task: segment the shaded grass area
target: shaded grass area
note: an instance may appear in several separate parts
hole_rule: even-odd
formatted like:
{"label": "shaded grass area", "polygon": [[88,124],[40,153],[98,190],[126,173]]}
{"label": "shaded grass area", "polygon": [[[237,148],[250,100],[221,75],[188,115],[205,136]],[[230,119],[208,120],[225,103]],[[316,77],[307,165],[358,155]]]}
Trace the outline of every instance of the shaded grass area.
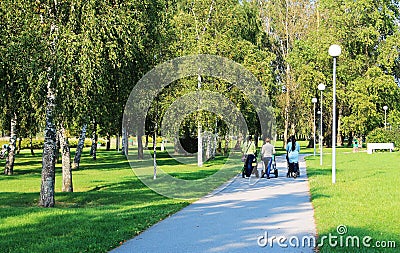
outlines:
{"label": "shaded grass area", "polygon": [[[17,157],[15,167],[15,175],[11,176],[0,175],[0,252],[105,252],[116,247],[123,241],[131,238],[147,228],[191,203],[191,201],[169,199],[154,192],[143,184],[134,174],[125,158],[115,151],[98,151],[98,160],[94,161],[87,155],[82,156],[81,168],[73,172],[74,193],[61,193],[61,167],[57,164],[56,183],[56,208],[42,208],[38,206],[41,176],[41,152],[36,150],[36,156],[31,156],[26,149]],[[177,177],[194,179],[204,177],[215,172],[225,158],[218,158],[208,163],[200,170],[195,167],[182,169],[167,156],[161,155],[158,160],[167,167],[170,173]],[[0,166],[4,165],[3,159]]]}
{"label": "shaded grass area", "polygon": [[[320,248],[321,252],[400,252],[400,224],[399,220],[400,214],[400,153],[379,152],[369,155],[365,152],[353,153],[348,149],[337,149],[336,178],[336,184],[332,184],[331,162],[332,158],[330,154],[324,156],[323,167],[319,163],[319,157],[307,157],[307,172],[309,179],[312,199],[312,203],[315,209],[315,217],[320,238],[331,235],[338,236],[336,247],[332,247],[335,241],[330,245],[326,239],[324,245]],[[336,230],[339,225],[347,226],[347,232],[342,237],[343,243],[340,247],[340,236]],[[348,236],[356,236],[359,240],[359,247],[350,241],[345,247]],[[367,236],[373,238],[364,245],[362,240]],[[326,153],[331,153],[328,148]]]}

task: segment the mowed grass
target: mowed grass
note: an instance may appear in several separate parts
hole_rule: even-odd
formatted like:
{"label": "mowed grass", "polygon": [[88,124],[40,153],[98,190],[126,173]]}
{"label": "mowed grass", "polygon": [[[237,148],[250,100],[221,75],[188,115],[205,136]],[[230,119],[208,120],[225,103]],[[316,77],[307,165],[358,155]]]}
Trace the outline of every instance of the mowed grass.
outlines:
{"label": "mowed grass", "polygon": [[[61,193],[61,169],[58,163],[56,177],[56,206],[52,208],[43,208],[38,206],[41,178],[41,154],[38,150],[33,158],[27,151],[23,150],[16,160],[14,175],[10,176],[0,175],[0,252],[106,252],[138,234],[147,228],[188,205],[191,201],[172,199],[167,198],[156,193],[144,185],[134,174],[125,158],[115,151],[98,151],[98,160],[94,161],[87,155],[88,149],[82,158],[81,168],[73,172],[74,193]],[[177,177],[194,179],[198,177],[204,177],[216,171],[223,160],[217,158],[215,163],[211,162],[200,172],[193,166],[189,172],[188,168],[180,174],[179,170],[173,171],[172,165],[167,169]],[[159,158],[159,162],[168,164],[169,157]],[[4,160],[0,160],[0,166],[4,166]]]}
{"label": "mowed grass", "polygon": [[[332,160],[330,149],[324,149],[327,154],[323,158],[323,166],[320,166],[319,157],[307,156],[307,172],[311,189],[312,203],[314,207],[317,228],[320,240],[323,236],[339,236],[337,239],[332,239],[332,245],[326,239],[319,252],[399,252],[400,246],[400,152],[376,152],[369,156],[366,152],[352,153],[350,149],[337,149],[336,178],[336,184],[332,184],[331,164]],[[347,232],[342,237],[344,242],[340,243],[340,236],[337,231],[339,225],[347,226]],[[348,236],[355,236],[359,238],[359,247],[351,242]],[[366,243],[371,245],[364,245],[362,240],[367,236],[371,237],[371,240],[367,239]],[[388,248],[395,244],[396,248]],[[338,246],[332,247],[335,243],[336,241]],[[346,239],[349,240],[346,248]]]}

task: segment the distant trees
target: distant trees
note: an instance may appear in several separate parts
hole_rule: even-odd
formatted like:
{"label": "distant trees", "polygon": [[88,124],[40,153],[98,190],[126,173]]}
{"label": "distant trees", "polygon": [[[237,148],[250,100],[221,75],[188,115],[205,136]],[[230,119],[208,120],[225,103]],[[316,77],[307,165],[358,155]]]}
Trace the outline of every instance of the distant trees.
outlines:
{"label": "distant trees", "polygon": [[[327,53],[330,44],[341,44],[343,52],[338,61],[338,143],[343,143],[343,137],[364,136],[383,124],[383,105],[389,106],[387,121],[391,127],[400,127],[400,55],[399,1],[347,0],[336,1],[332,0],[310,1],[302,0],[250,1],[180,0],[130,1],[69,0],[61,1],[43,0],[33,1],[0,1],[0,105],[0,129],[11,136],[9,158],[5,173],[12,175],[18,138],[31,138],[44,129],[45,139],[43,153],[42,184],[40,206],[54,206],[54,195],[56,136],[60,141],[61,147],[64,191],[73,191],[70,149],[68,137],[81,136],[72,167],[78,169],[85,135],[93,138],[92,153],[96,159],[97,135],[105,136],[109,140],[114,136],[124,136],[124,143],[128,144],[125,136],[134,135],[138,137],[138,158],[143,157],[143,145],[141,141],[143,135],[158,135],[163,116],[175,100],[191,92],[208,90],[223,94],[241,110],[252,134],[261,136],[261,127],[254,107],[242,91],[227,81],[205,76],[195,76],[179,80],[164,89],[155,100],[148,114],[145,132],[126,132],[122,125],[124,107],[131,90],[142,76],[159,63],[181,56],[197,54],[211,54],[225,57],[241,64],[255,75],[265,89],[275,110],[278,132],[286,139],[289,134],[295,133],[307,136],[311,134],[312,110],[311,98],[319,95],[316,87],[320,83],[326,84],[323,127],[326,135],[330,134],[331,125],[331,85],[332,60]],[[218,135],[222,139],[227,139],[228,127],[220,116],[212,112],[200,111],[189,115],[182,121],[181,136],[196,137],[198,128]],[[210,141],[206,140],[208,159],[211,153]],[[227,105],[220,101],[221,108]]]}

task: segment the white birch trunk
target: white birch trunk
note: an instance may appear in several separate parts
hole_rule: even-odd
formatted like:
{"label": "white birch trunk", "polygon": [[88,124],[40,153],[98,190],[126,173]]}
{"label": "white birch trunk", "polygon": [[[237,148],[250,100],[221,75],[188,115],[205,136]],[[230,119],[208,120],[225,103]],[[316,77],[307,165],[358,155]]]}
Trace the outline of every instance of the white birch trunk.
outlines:
{"label": "white birch trunk", "polygon": [[97,159],[97,143],[98,139],[97,132],[97,124],[94,120],[93,127],[92,138],[91,155],[94,161],[95,160]]}
{"label": "white birch trunk", "polygon": [[62,191],[65,192],[73,192],[72,176],[71,161],[70,149],[68,139],[66,136],[66,132],[64,126],[60,125],[59,133],[59,137],[61,149],[62,159]]}
{"label": "white birch trunk", "polygon": [[15,113],[14,112],[14,116],[11,120],[11,130],[9,148],[8,157],[6,157],[6,162],[4,174],[7,175],[13,175],[14,163],[15,159],[16,145],[17,136],[16,133],[17,117]]}
{"label": "white birch trunk", "polygon": [[58,5],[56,0],[52,6],[47,6],[51,24],[49,38],[51,39],[50,44],[50,59],[51,61],[47,70],[47,94],[46,117],[46,122],[44,136],[44,144],[42,160],[41,187],[39,205],[45,207],[54,207],[55,201],[54,195],[55,191],[54,187],[55,183],[55,167],[56,159],[55,155],[56,147],[56,128],[54,124],[55,95],[56,69],[56,48],[58,28],[56,24],[57,16],[56,18]]}
{"label": "white birch trunk", "polygon": [[74,155],[73,169],[79,169],[80,161],[83,149],[86,136],[87,124],[85,123],[82,128],[78,143],[76,150],[75,157]]}
{"label": "white birch trunk", "polygon": [[122,153],[123,155],[127,155],[126,152],[126,147],[127,143],[126,138],[126,129],[124,128],[122,128]]}

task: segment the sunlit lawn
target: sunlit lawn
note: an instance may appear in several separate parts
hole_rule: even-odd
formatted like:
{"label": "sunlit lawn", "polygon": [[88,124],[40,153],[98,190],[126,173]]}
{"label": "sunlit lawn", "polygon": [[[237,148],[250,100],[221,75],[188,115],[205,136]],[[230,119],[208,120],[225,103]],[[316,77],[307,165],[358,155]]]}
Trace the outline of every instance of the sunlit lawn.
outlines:
{"label": "sunlit lawn", "polygon": [[[17,157],[15,167],[15,175],[11,176],[0,175],[0,252],[105,252],[116,247],[123,241],[131,238],[150,226],[188,205],[190,201],[171,199],[162,196],[147,188],[134,174],[128,163],[123,156],[114,151],[99,151],[98,158],[95,162],[87,155],[83,157],[80,170],[73,171],[74,193],[61,193],[61,175],[59,165],[57,165],[56,188],[56,208],[42,208],[37,206],[40,188],[41,156],[40,151],[36,151],[36,156],[32,157],[27,150],[23,150],[21,155]],[[202,172],[197,171],[195,165],[180,172],[179,167],[174,171],[171,165],[167,170],[178,177],[204,177],[217,170],[222,158],[206,164]],[[4,166],[4,159],[0,164]]]}
{"label": "sunlit lawn", "polygon": [[[61,193],[61,172],[57,164],[56,193],[56,208],[42,208],[37,206],[40,187],[41,154],[38,150],[33,158],[26,149],[16,158],[15,175],[11,176],[0,175],[0,252],[105,252],[116,247],[123,241],[131,238],[150,226],[191,203],[191,201],[172,199],[161,196],[145,186],[134,174],[127,161],[117,152],[100,150],[97,161],[93,161],[87,154],[82,158],[81,169],[73,172],[74,193]],[[371,236],[374,244],[377,240],[386,241],[395,241],[398,250],[400,246],[400,224],[397,219],[400,215],[400,153],[379,152],[369,155],[365,152],[354,153],[348,148],[337,148],[337,182],[333,185],[331,181],[331,150],[324,148],[324,166],[319,166],[319,157],[307,156],[307,167],[315,216],[319,237],[337,235],[336,227],[340,225],[346,225],[348,229],[347,235],[360,237]],[[183,179],[202,179],[215,173],[226,160],[221,156],[199,168],[194,164],[182,164],[172,159],[165,153],[158,153],[158,163],[164,171],[175,177]],[[394,250],[372,248],[360,247],[332,247],[326,242],[320,250],[326,252],[398,252]],[[314,150],[305,148],[307,143],[302,142],[302,153],[312,154]],[[277,146],[278,155],[284,153],[278,141]],[[0,164],[4,165],[4,159]]]}
{"label": "sunlit lawn", "polygon": [[[343,235],[343,248],[338,240],[338,246],[332,248],[326,240],[320,252],[399,252],[400,244],[400,224],[399,220],[400,214],[400,152],[379,152],[369,155],[365,152],[352,153],[350,149],[337,149],[337,161],[336,168],[337,174],[336,183],[332,185],[331,168],[332,157],[330,149],[324,149],[327,154],[323,158],[323,167],[319,162],[319,156],[307,158],[307,171],[309,179],[318,233],[320,238],[331,235],[335,237],[339,235],[336,230],[338,225],[345,225],[349,231]],[[347,236],[357,236],[360,240],[360,248],[354,247],[345,247]],[[388,245],[391,241],[395,241],[397,248],[392,250],[375,246],[375,241],[386,241],[381,243]],[[366,236],[372,237],[371,247],[363,246],[362,239]],[[350,242],[348,246],[354,246]]]}

